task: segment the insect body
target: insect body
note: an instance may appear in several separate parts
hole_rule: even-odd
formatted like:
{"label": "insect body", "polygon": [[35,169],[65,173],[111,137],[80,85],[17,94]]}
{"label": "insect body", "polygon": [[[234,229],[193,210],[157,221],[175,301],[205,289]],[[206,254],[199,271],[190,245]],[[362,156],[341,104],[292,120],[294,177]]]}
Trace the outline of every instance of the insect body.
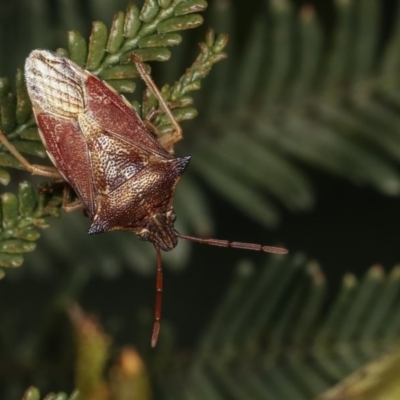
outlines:
{"label": "insect body", "polygon": [[172,200],[175,186],[188,164],[189,158],[175,158],[162,147],[149,132],[143,122],[125,99],[96,77],[76,65],[69,60],[47,51],[35,50],[27,60],[25,70],[27,86],[43,142],[51,159],[58,170],[77,193],[92,222],[89,233],[100,233],[115,230],[130,230],[165,251],[173,249],[178,242],[173,230],[173,219]]}
{"label": "insect body", "polygon": [[172,204],[175,187],[189,163],[189,157],[176,158],[165,148],[181,138],[180,128],[155,85],[141,63],[134,60],[143,79],[156,96],[177,130],[161,145],[127,101],[106,83],[66,58],[45,50],[35,50],[28,57],[25,68],[26,83],[41,137],[49,156],[56,168],[31,165],[0,133],[0,140],[31,173],[54,177],[63,177],[75,191],[79,199],[77,203],[66,205],[66,210],[85,209],[91,221],[89,233],[99,233],[117,230],[126,230],[134,232],[142,239],[153,243],[157,253],[157,287],[155,321],[152,338],[152,347],[156,344],[160,327],[162,284],[161,250],[168,251],[175,247],[179,238],[201,243],[225,247],[233,247],[284,254],[285,249],[246,243],[197,238],[180,234],[174,229],[175,215]]}

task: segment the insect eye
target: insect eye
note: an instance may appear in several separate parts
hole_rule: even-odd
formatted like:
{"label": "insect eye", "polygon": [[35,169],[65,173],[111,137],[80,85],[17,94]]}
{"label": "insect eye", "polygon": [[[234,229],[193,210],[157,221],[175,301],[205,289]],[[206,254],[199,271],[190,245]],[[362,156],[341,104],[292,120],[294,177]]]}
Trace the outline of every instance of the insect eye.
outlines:
{"label": "insect eye", "polygon": [[139,239],[144,241],[148,241],[150,237],[149,231],[146,229],[144,230],[142,230],[138,235]]}
{"label": "insect eye", "polygon": [[177,216],[175,212],[173,211],[172,211],[168,213],[168,218],[171,222],[175,222],[177,218]]}

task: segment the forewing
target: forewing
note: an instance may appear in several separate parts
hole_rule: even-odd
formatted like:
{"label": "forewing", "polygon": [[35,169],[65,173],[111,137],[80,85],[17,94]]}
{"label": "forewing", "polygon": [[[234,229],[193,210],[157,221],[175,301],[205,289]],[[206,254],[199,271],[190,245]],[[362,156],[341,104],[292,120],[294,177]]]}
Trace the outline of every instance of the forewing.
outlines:
{"label": "forewing", "polygon": [[156,140],[150,133],[135,111],[125,99],[104,82],[89,73],[86,83],[87,103],[87,114],[97,121],[105,130],[136,147],[140,148],[144,151],[150,152],[161,157],[170,159],[172,157]]}
{"label": "forewing", "polygon": [[100,197],[109,194],[140,172],[154,159],[169,160],[174,159],[157,141],[149,132],[142,121],[127,101],[108,85],[96,77],[65,58],[44,50],[34,50],[27,60],[25,70],[28,89],[33,105],[38,124],[49,155],[56,166],[75,190],[84,203],[91,217],[96,213]]}
{"label": "forewing", "polygon": [[88,149],[85,139],[76,120],[63,120],[56,116],[49,114],[38,112],[36,116],[41,135],[46,145],[47,151],[54,164],[73,188],[84,203],[90,217],[95,214],[95,207],[93,195],[93,184]]}

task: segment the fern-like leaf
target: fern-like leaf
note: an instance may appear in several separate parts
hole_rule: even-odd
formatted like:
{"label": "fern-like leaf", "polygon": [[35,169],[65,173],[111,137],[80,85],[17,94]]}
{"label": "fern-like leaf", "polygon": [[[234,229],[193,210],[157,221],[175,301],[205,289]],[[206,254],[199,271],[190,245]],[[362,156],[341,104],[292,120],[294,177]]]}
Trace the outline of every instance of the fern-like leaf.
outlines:
{"label": "fern-like leaf", "polygon": [[[274,399],[312,399],[363,365],[390,350],[397,349],[400,332],[400,319],[398,314],[400,286],[400,270],[397,266],[386,276],[381,266],[373,266],[360,281],[352,274],[345,275],[340,290],[328,310],[325,303],[327,295],[325,278],[317,263],[308,261],[303,255],[282,257],[270,257],[266,264],[257,269],[249,263],[242,263],[210,324],[206,329],[190,368],[185,367],[183,376],[173,374],[159,377],[167,391],[172,389],[178,398],[184,399],[193,397],[222,399],[229,398]],[[386,367],[377,368],[375,372],[389,385],[398,381],[395,374],[390,373],[393,363],[385,363]],[[369,377],[372,388],[380,387],[372,372]]]}
{"label": "fern-like leaf", "polygon": [[[373,400],[384,395],[389,399],[395,399],[398,392],[398,379],[400,320],[398,311],[400,299],[400,267],[396,266],[387,274],[380,265],[373,266],[359,279],[349,273],[345,275],[335,295],[329,295],[324,274],[316,262],[307,260],[303,254],[282,257],[270,256],[263,265],[255,266],[248,262],[240,263],[226,293],[201,338],[197,350],[183,356],[175,351],[173,330],[164,320],[157,349],[149,351],[149,335],[153,314],[142,315],[140,324],[150,326],[143,330],[143,352],[147,365],[133,348],[123,348],[117,361],[107,368],[108,360],[113,352],[109,337],[99,323],[76,306],[69,309],[76,340],[75,376],[80,392],[87,395],[96,393],[99,399],[123,400],[126,393],[142,393],[140,399],[150,398],[149,371],[161,398],[185,399],[198,398],[226,399],[231,398],[310,400],[317,397],[321,400],[345,399],[358,394],[360,399]],[[11,331],[7,333],[15,340],[15,332]]]}
{"label": "fern-like leaf", "polygon": [[[398,171],[400,156],[398,77],[400,9],[398,4],[390,36],[381,43],[380,18],[383,4],[377,0],[334,1],[335,21],[332,32],[324,28],[311,6],[303,6],[298,14],[291,0],[268,1],[268,6],[254,15],[247,38],[243,46],[230,50],[230,56],[210,82],[210,89],[201,114],[208,116],[203,125],[197,124],[193,135],[198,138],[191,166],[217,191],[246,214],[267,226],[277,225],[281,216],[277,202],[294,211],[307,209],[313,206],[315,194],[304,165],[340,176],[358,185],[368,185],[387,195],[396,196],[400,195],[400,175]],[[233,21],[234,4],[227,3],[223,9],[216,4],[217,28]],[[231,28],[231,43],[235,43],[235,34],[239,29]],[[219,135],[196,134],[197,130],[201,132],[219,132]],[[241,57],[235,57],[235,49]]]}
{"label": "fern-like leaf", "polygon": [[37,192],[33,185],[27,182],[20,182],[18,196],[11,193],[5,193],[0,196],[1,213],[0,236],[0,267],[7,268],[19,267],[23,262],[23,254],[34,250],[36,246],[35,241],[39,238],[40,234],[38,228],[42,229],[48,227],[47,217],[52,216],[59,216],[62,199],[60,193],[53,193],[49,188],[43,187]]}
{"label": "fern-like leaf", "polygon": [[65,393],[64,392],[54,393],[50,393],[48,394],[44,397],[41,396],[40,392],[37,388],[33,387],[29,387],[26,391],[22,399],[23,400],[82,400],[82,398],[79,393],[80,392],[75,391],[69,396]]}

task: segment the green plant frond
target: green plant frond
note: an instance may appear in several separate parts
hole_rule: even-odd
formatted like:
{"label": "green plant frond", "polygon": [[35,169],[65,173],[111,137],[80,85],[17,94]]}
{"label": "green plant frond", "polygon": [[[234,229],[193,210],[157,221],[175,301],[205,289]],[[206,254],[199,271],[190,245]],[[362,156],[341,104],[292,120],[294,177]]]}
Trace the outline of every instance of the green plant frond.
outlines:
{"label": "green plant frond", "polygon": [[75,380],[81,394],[82,398],[87,399],[93,398],[106,399],[107,388],[103,377],[104,369],[109,357],[109,349],[111,342],[110,338],[105,333],[96,320],[84,314],[79,306],[75,305],[69,308],[69,316],[75,332],[76,359],[75,364]]}
{"label": "green plant frond", "polygon": [[26,391],[22,400],[83,400],[78,391],[74,391],[69,397],[65,392],[56,393],[50,393],[48,394],[44,397],[41,396],[40,392],[37,388],[33,387],[29,387]]}
{"label": "green plant frond", "polygon": [[4,268],[12,268],[19,267],[23,262],[23,254],[34,250],[36,246],[35,242],[40,236],[38,229],[42,229],[48,227],[46,218],[50,216],[59,216],[62,199],[62,195],[53,193],[51,188],[42,187],[38,194],[34,186],[27,182],[20,182],[19,187],[18,194],[4,193],[0,196],[0,216],[1,220],[0,229],[0,266]]}
{"label": "green plant frond", "polygon": [[[109,33],[105,24],[101,22],[94,22],[88,44],[78,32],[70,32],[68,39],[68,46],[70,58],[82,67],[100,76],[108,70],[120,65],[122,60],[127,61],[133,52],[144,61],[164,61],[170,58],[170,51],[166,48],[181,43],[181,36],[176,32],[197,27],[202,24],[203,19],[199,13],[207,9],[207,2],[203,0],[188,1],[184,0],[174,0],[170,2],[160,3],[146,0],[141,10],[135,4],[129,4],[125,12],[115,14]],[[124,73],[119,70],[114,70],[115,79],[128,78],[139,75],[134,67],[127,68]],[[66,51],[61,49],[62,55],[66,54]],[[114,73],[108,71],[109,76]]]}
{"label": "green plant frond", "polygon": [[[210,72],[213,65],[227,57],[223,51],[227,44],[228,38],[226,34],[216,35],[213,30],[208,30],[206,34],[206,39],[204,43],[200,43],[200,53],[196,59],[190,67],[186,69],[185,74],[176,82],[172,86],[166,85],[161,89],[162,96],[169,104],[175,118],[178,122],[195,118],[197,115],[197,111],[192,105],[195,100],[187,94],[193,91],[198,91],[201,87],[201,82]],[[159,117],[154,119],[154,123],[162,134],[172,130],[172,126],[170,125],[170,121],[166,115],[160,113]],[[157,108],[156,100],[153,94],[147,88],[142,114],[147,115],[153,108]]]}
{"label": "green plant frond", "polygon": [[361,400],[374,400],[380,398],[390,400],[395,400],[399,398],[400,394],[400,386],[397,378],[400,365],[400,350],[397,346],[395,350],[390,352],[360,368],[337,385],[317,398],[317,400],[344,400],[348,399]]}
{"label": "green plant frond", "polygon": [[[85,313],[77,304],[69,307],[69,317],[75,337],[74,345],[75,351],[75,366],[74,370],[76,389],[70,397],[64,393],[50,393],[43,400],[129,400],[133,399],[148,400],[152,398],[150,380],[142,358],[134,348],[127,346],[119,350],[117,358],[111,354],[111,340],[109,336],[95,318]],[[39,389],[30,386],[26,391],[22,400],[41,400]]]}
{"label": "green plant frond", "polygon": [[[75,383],[83,397],[110,400],[125,400],[126,393],[138,393],[139,400],[151,398],[150,393],[154,388],[149,382],[157,383],[157,392],[161,399],[175,399],[208,398],[219,399],[234,398],[239,394],[243,399],[303,400],[316,399],[320,400],[353,399],[374,400],[380,398],[397,400],[398,389],[400,319],[398,311],[400,299],[400,266],[396,266],[387,274],[379,264],[372,267],[359,279],[350,273],[344,275],[340,286],[334,295],[328,293],[326,279],[319,265],[300,254],[290,256],[269,256],[263,264],[256,266],[247,261],[239,262],[232,280],[204,331],[196,350],[184,355],[176,352],[174,331],[168,321],[164,321],[157,347],[150,352],[149,335],[153,321],[152,311],[141,313],[137,322],[142,328],[138,346],[140,352],[130,347],[124,347],[116,360],[109,336],[99,322],[76,306],[69,307],[69,314],[75,336]],[[75,286],[73,278],[67,287]]]}
{"label": "green plant frond", "polygon": [[[187,399],[200,394],[215,393],[211,398],[224,399],[241,393],[241,398],[262,399],[311,399],[324,392],[359,368],[367,368],[369,376],[365,383],[362,370],[349,380],[356,390],[358,386],[365,386],[365,394],[374,393],[375,397],[353,397],[359,399],[375,399],[384,393],[398,393],[398,384],[400,319],[398,314],[400,287],[400,270],[398,266],[386,275],[381,266],[373,266],[359,281],[354,275],[348,274],[344,276],[342,284],[335,298],[327,305],[327,287],[324,275],[318,264],[307,260],[302,254],[283,257],[271,256],[265,264],[256,268],[248,262],[241,263],[230,285],[203,336],[191,363],[180,378],[168,374],[166,387],[172,386],[170,380],[176,384],[176,398]],[[348,397],[321,397],[321,399],[352,398],[349,392]],[[338,388],[349,387],[345,380]],[[393,352],[379,360],[380,356],[389,351]]]}
{"label": "green plant frond", "polygon": [[[308,165],[349,180],[357,185],[368,185],[387,195],[396,196],[400,195],[400,175],[398,170],[400,159],[400,112],[398,67],[400,63],[400,41],[399,37],[400,9],[398,5],[391,35],[381,44],[380,14],[383,6],[380,1],[335,1],[335,24],[331,31],[322,29],[321,22],[310,6],[304,6],[297,14],[290,0],[268,2],[268,11],[255,14],[244,47],[229,49],[229,57],[211,77],[201,112],[203,124],[197,124],[192,134],[197,139],[192,165],[210,186],[248,215],[267,225],[277,224],[280,212],[275,201],[292,210],[305,210],[315,203],[315,192],[302,166]],[[235,171],[235,182],[220,185],[204,165],[210,163],[220,171]],[[265,219],[251,213],[254,195],[262,195]],[[237,185],[240,181],[250,194],[246,200],[238,195]],[[224,11],[223,27],[231,17],[228,6]],[[241,137],[240,150],[232,148],[231,142],[238,141]],[[217,136],[203,132],[218,132]],[[242,53],[235,58],[235,50]],[[257,148],[259,156],[253,157]],[[236,44],[233,36],[231,43]]]}

